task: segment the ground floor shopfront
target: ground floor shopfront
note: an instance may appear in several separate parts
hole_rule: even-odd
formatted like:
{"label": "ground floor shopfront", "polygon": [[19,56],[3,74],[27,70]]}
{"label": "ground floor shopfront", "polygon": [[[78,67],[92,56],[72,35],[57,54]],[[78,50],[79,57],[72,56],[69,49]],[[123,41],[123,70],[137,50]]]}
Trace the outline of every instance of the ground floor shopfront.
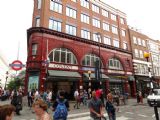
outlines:
{"label": "ground floor shopfront", "polygon": [[159,86],[157,81],[155,81],[157,80],[152,78],[154,77],[150,78],[147,76],[145,76],[135,75],[136,82],[137,92],[140,91],[141,91],[143,96],[145,97],[150,93],[151,89],[151,80],[153,84],[153,88],[158,88]]}
{"label": "ground floor shopfront", "polygon": [[[42,88],[43,86],[44,90],[50,90],[54,91],[55,95],[59,90],[64,90],[66,93],[68,99],[73,99],[75,89],[79,89],[79,91],[81,91],[86,90],[89,94],[90,90],[88,89],[91,89],[91,91],[98,89],[98,88],[103,89],[104,93],[104,96],[106,96],[108,92],[108,90],[111,90],[113,93],[116,89],[117,90],[122,94],[128,93],[131,97],[135,97],[136,94],[135,81],[130,79],[131,76],[129,74],[128,76],[112,74],[109,75],[102,73],[102,76],[101,81],[97,81],[95,78],[95,74],[93,70],[91,74],[91,80],[89,80],[89,75],[86,70],[82,72],[77,71],[73,71],[69,70],[68,71],[60,70],[56,70],[50,69],[52,70],[46,70],[48,71],[43,85],[39,83],[43,83],[39,80],[40,76],[39,72],[32,71],[30,74],[28,84],[28,90],[37,89],[42,92]],[[91,84],[91,85],[88,84],[92,83]]]}

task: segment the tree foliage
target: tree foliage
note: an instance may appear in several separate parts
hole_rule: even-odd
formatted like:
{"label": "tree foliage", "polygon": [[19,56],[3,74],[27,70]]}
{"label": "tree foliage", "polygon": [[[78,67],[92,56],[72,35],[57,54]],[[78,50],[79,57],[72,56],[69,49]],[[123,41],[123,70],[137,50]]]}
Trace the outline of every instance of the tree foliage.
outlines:
{"label": "tree foliage", "polygon": [[18,89],[21,85],[21,87],[24,86],[24,78],[19,76],[20,75],[24,75],[25,77],[25,71],[21,71],[18,76],[15,77],[11,79],[9,83],[7,85],[7,89],[11,90],[16,89]]}

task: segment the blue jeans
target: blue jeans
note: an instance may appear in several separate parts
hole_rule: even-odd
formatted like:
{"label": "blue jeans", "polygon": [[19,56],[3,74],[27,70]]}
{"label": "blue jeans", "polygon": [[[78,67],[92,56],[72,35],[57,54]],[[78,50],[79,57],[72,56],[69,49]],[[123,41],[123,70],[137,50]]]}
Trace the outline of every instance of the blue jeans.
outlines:
{"label": "blue jeans", "polygon": [[116,120],[116,116],[115,113],[110,112],[109,114],[108,112],[109,120]]}

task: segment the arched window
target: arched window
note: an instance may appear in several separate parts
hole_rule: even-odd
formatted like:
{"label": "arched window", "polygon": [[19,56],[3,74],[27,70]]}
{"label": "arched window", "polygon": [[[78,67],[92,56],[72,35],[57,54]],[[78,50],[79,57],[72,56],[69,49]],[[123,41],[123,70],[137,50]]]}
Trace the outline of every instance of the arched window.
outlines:
{"label": "arched window", "polygon": [[121,63],[118,59],[114,58],[110,58],[112,59],[109,59],[109,64],[108,62],[109,68],[110,69],[124,70],[123,69],[122,64]]}
{"label": "arched window", "polygon": [[58,48],[54,49],[49,55],[49,58],[51,62],[56,62],[70,64],[77,64],[77,61],[75,55],[69,50],[65,48]]}
{"label": "arched window", "polygon": [[[85,56],[82,62],[82,65],[86,66],[90,66],[95,67],[95,63],[98,59],[99,61],[99,57],[94,54],[89,54],[85,55]],[[101,64],[102,66],[102,61]]]}

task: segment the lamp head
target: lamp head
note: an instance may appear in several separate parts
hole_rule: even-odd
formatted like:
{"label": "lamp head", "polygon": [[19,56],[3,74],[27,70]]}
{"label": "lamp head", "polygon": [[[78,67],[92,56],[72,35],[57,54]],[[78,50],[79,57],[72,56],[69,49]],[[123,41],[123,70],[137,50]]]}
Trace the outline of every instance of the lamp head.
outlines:
{"label": "lamp head", "polygon": [[88,74],[91,74],[91,71],[89,69]]}
{"label": "lamp head", "polygon": [[144,52],[144,58],[148,58],[147,59],[150,57],[150,53],[146,52]]}

